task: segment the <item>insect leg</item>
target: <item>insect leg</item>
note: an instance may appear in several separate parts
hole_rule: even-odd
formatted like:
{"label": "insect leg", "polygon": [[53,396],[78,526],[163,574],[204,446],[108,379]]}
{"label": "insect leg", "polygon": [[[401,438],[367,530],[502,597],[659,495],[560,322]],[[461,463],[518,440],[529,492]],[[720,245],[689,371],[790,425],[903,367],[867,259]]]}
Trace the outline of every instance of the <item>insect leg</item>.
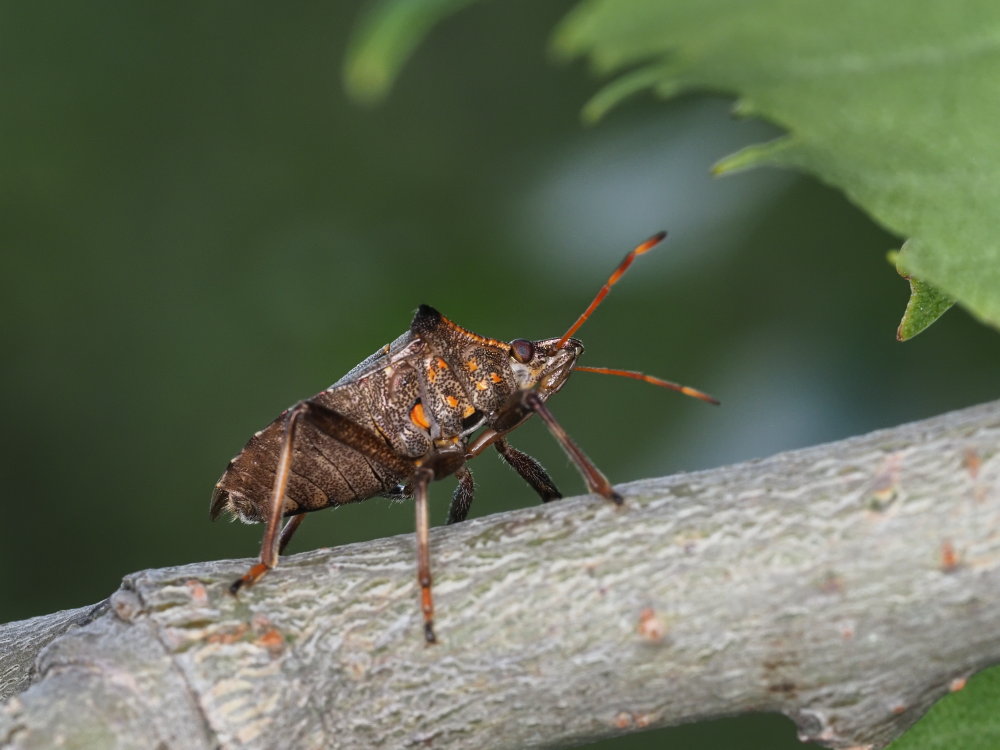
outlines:
{"label": "insect leg", "polygon": [[278,553],[279,555],[283,554],[285,549],[299,526],[305,518],[305,514],[301,513],[291,517],[282,530],[280,537]]}
{"label": "insect leg", "polygon": [[561,494],[558,490],[542,465],[534,458],[510,445],[505,439],[501,438],[493,444],[504,461],[508,464],[539,494],[543,503],[562,498]]}
{"label": "insect leg", "polygon": [[284,507],[284,499],[291,468],[294,441],[299,419],[308,408],[308,404],[303,402],[290,410],[287,417],[274,481],[270,498],[267,525],[262,542],[259,562],[253,566],[230,586],[230,590],[234,595],[241,587],[251,585],[277,564],[279,555],[278,534]]}
{"label": "insect leg", "polygon": [[474,497],[475,486],[472,474],[464,465],[454,473],[459,481],[454,492],[448,514],[447,524],[452,524],[466,520]]}
{"label": "insect leg", "polygon": [[252,585],[277,564],[280,552],[294,533],[301,521],[296,522],[294,516],[284,532],[279,533],[284,507],[284,501],[290,475],[299,419],[305,419],[320,432],[361,453],[398,476],[407,476],[414,470],[412,461],[393,453],[380,438],[333,410],[316,402],[304,401],[289,410],[286,418],[274,481],[269,501],[267,525],[262,543],[259,562],[253,566],[230,586],[230,591],[235,594],[242,587]]}
{"label": "insect leg", "polygon": [[538,415],[561,446],[580,471],[586,482],[590,491],[599,494],[618,505],[622,504],[623,500],[619,494],[615,492],[610,483],[604,475],[572,440],[550,412],[537,392],[531,391],[524,395],[524,404]]}
{"label": "insect leg", "polygon": [[421,589],[421,609],[423,614],[425,639],[428,644],[435,643],[436,639],[433,627],[434,611],[431,587],[432,583],[430,569],[429,538],[428,486],[434,475],[433,470],[427,467],[419,467],[416,471],[413,481],[416,517],[418,583]]}
{"label": "insect leg", "polygon": [[501,438],[505,433],[490,428],[485,430],[468,447],[466,453],[467,461],[479,455],[492,444]]}

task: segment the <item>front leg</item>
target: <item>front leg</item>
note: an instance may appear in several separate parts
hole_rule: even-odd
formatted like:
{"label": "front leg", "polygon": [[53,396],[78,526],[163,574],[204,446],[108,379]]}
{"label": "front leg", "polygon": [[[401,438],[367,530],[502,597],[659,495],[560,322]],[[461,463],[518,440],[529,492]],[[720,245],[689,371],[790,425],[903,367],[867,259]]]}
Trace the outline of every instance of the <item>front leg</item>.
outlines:
{"label": "front leg", "polygon": [[511,446],[506,439],[502,438],[493,443],[502,459],[516,471],[540,496],[543,503],[558,499],[563,497],[546,471],[538,461],[529,455]]}
{"label": "front leg", "polygon": [[535,412],[542,420],[551,433],[582,474],[590,491],[599,494],[618,505],[623,504],[623,499],[612,487],[609,481],[572,440],[545,405],[544,401],[536,391],[529,391],[523,395],[523,402],[525,406]]}

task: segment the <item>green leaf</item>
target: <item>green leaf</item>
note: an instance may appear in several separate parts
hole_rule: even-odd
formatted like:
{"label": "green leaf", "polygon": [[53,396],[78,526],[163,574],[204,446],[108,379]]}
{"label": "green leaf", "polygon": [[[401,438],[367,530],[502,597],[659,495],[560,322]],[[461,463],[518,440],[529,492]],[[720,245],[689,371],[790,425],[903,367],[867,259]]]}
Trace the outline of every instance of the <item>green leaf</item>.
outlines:
{"label": "green leaf", "polygon": [[[786,129],[787,135],[771,143],[751,146],[715,165],[717,174],[760,165],[784,166],[808,172],[839,189],[883,226],[907,239],[899,259],[909,274],[994,326],[1000,327],[1000,234],[994,228],[994,208],[1000,204],[1000,140],[995,133],[1000,114],[1000,4],[992,0],[911,0],[905,3],[882,3],[866,0],[618,0],[582,0],[556,31],[555,50],[565,57],[586,56],[600,75],[617,75],[584,109],[584,118],[594,121],[626,97],[648,88],[666,98],[691,89],[727,93],[736,97],[737,114],[764,118]],[[370,100],[383,96],[420,39],[443,17],[476,0],[380,0],[363,20],[350,49],[345,76],[354,96]]]}
{"label": "green leaf", "polygon": [[344,74],[345,85],[349,93],[359,101],[373,103],[383,99],[390,89],[401,69],[418,44],[438,22],[477,0],[380,0],[369,7],[357,26],[348,48]]}
{"label": "green leaf", "polygon": [[558,30],[554,46],[564,57],[586,55],[600,74],[630,71],[596,96],[587,113],[597,115],[644,83],[664,96],[695,89],[730,93],[738,97],[737,112],[767,118],[789,132],[776,142],[746,149],[716,165],[717,173],[764,164],[802,169],[837,187],[888,229],[911,239],[900,254],[907,271],[993,325],[1000,327],[1000,235],[995,226],[995,207],[1000,205],[1000,140],[995,133],[1000,114],[1000,5],[992,0],[912,0],[906,3],[812,0],[589,0],[578,5]]}
{"label": "green leaf", "polygon": [[888,750],[984,750],[996,750],[1000,745],[1000,668],[993,668],[973,676],[965,688],[944,697],[929,710],[927,714],[903,735],[889,746]]}
{"label": "green leaf", "polygon": [[889,253],[889,261],[895,265],[900,275],[910,283],[910,296],[902,319],[897,330],[897,341],[907,341],[922,332],[953,306],[954,300],[931,285],[907,274],[899,265],[899,252]]}

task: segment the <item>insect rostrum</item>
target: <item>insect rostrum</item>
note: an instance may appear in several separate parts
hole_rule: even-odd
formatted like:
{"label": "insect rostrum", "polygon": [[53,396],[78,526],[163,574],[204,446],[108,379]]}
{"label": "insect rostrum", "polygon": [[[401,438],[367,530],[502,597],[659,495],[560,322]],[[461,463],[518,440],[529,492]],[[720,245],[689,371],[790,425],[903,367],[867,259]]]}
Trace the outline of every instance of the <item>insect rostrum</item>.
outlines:
{"label": "insect rostrum", "polygon": [[[518,338],[509,343],[477,335],[458,326],[427,305],[420,305],[407,332],[374,353],[327,389],[290,408],[248,441],[217,482],[210,502],[213,520],[225,509],[243,521],[267,523],[259,560],[231,587],[233,591],[251,585],[273,566],[307,512],[381,496],[415,499],[417,521],[418,571],[426,641],[435,642],[428,542],[428,484],[454,474],[459,480],[449,508],[448,524],[467,518],[475,486],[467,462],[491,446],[534,488],[544,502],[562,497],[539,462],[508,444],[505,436],[534,414],[538,414],[584,476],[590,490],[620,505],[621,499],[604,476],[566,434],[546,406],[547,399],[563,387],[583,350],[583,344],[572,336],[635,258],[664,239],[661,232],[629,252],[588,308],[562,337],[533,341]],[[636,373],[587,367],[591,371],[635,377],[712,401],[700,392]],[[280,536],[278,530],[283,516],[291,517]]]}

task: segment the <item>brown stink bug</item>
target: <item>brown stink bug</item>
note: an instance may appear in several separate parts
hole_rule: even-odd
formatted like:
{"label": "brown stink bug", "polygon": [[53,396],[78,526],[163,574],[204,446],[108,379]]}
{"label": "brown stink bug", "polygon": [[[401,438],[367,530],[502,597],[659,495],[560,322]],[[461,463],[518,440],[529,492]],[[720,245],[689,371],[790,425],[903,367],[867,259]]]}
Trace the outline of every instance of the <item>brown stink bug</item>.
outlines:
{"label": "brown stink bug", "polygon": [[[245,522],[267,522],[258,562],[230,586],[233,592],[252,584],[274,566],[307,512],[382,496],[415,499],[419,581],[426,641],[435,642],[428,540],[428,484],[454,474],[458,479],[447,519],[448,524],[465,520],[473,498],[474,482],[466,463],[490,446],[547,502],[562,497],[543,467],[535,459],[509,445],[505,437],[533,414],[538,415],[583,475],[589,490],[619,505],[622,501],[607,479],[567,435],[546,406],[547,399],[562,388],[573,370],[629,376],[714,403],[719,403],[700,391],[636,372],[575,366],[584,346],[573,336],[637,257],[659,243],[667,235],[661,231],[628,253],[581,316],[561,337],[534,341],[515,339],[510,343],[480,336],[458,326],[427,305],[420,306],[407,332],[377,351],[327,389],[290,408],[249,440],[215,485],[210,512],[214,520],[224,509]],[[279,535],[281,517],[291,517]]]}

